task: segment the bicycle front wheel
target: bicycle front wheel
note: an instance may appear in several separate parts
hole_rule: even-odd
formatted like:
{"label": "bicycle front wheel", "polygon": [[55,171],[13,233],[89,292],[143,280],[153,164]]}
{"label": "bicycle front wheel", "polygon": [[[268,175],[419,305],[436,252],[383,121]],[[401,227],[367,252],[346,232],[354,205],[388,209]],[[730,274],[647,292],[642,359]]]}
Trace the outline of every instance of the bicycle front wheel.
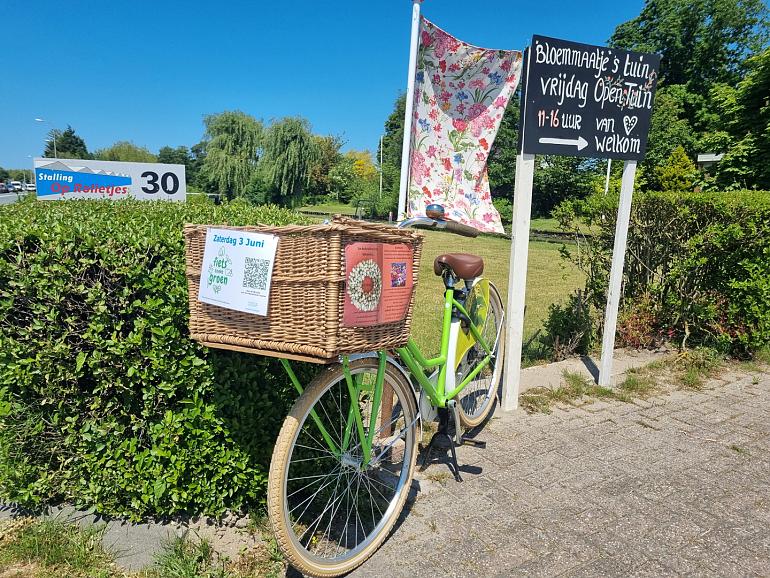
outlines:
{"label": "bicycle front wheel", "polygon": [[[492,359],[469,383],[457,396],[460,421],[463,426],[470,428],[480,425],[488,415],[493,405],[494,398],[501,381],[504,362],[505,340],[504,313],[502,302],[496,287],[489,282],[489,299],[486,318],[480,332],[486,342],[492,349]],[[463,357],[458,367],[457,379],[462,380],[488,355],[480,344],[476,343]]]}
{"label": "bicycle front wheel", "polygon": [[[297,569],[311,576],[335,576],[349,572],[371,556],[387,536],[403,507],[408,494],[416,457],[416,401],[410,385],[396,369],[386,366],[380,409],[372,420],[378,364],[377,359],[362,359],[350,363],[351,383],[346,378],[341,365],[334,366],[314,379],[297,401],[283,424],[273,453],[268,484],[268,512],[279,546],[290,563]],[[360,430],[351,410],[351,401],[360,408],[365,439],[373,422],[374,431],[371,450],[365,460]]]}

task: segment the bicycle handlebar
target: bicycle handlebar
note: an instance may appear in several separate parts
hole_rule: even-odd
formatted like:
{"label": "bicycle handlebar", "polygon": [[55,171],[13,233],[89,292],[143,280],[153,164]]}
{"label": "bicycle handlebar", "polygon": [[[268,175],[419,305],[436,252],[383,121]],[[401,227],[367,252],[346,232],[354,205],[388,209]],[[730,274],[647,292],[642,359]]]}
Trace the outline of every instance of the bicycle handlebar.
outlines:
{"label": "bicycle handlebar", "polygon": [[413,217],[402,221],[398,224],[398,228],[406,228],[410,227],[432,229],[442,229],[452,233],[467,237],[475,238],[479,235],[479,231],[474,228],[457,222],[440,219],[432,219],[428,217]]}
{"label": "bicycle handlebar", "polygon": [[446,230],[453,233],[463,236],[474,238],[479,235],[479,231],[472,227],[459,223],[452,221],[446,221]]}

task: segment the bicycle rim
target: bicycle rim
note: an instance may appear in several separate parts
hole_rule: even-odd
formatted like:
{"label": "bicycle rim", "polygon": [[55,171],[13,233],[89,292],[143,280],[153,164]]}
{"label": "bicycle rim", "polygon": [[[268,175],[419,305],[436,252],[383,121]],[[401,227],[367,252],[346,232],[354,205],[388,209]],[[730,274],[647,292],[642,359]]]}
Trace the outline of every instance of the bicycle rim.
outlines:
{"label": "bicycle rim", "polygon": [[[376,420],[370,464],[365,467],[358,429],[354,423],[346,437],[346,424],[350,408],[348,385],[340,366],[320,375],[298,400],[284,425],[275,448],[270,476],[269,509],[278,542],[287,557],[297,568],[310,575],[329,576],[346,572],[357,566],[372,554],[387,535],[401,510],[408,492],[415,460],[416,428],[416,411],[414,397],[408,385],[390,369],[386,371],[382,408]],[[350,368],[356,386],[361,389],[358,400],[366,432],[369,428],[377,360],[366,359],[351,363]],[[340,455],[330,450],[310,412],[318,416],[336,447],[348,447]]]}
{"label": "bicycle rim", "polygon": [[[487,365],[468,384],[457,396],[459,412],[462,423],[467,427],[474,427],[480,424],[484,420],[491,409],[497,388],[501,380],[504,358],[505,336],[504,319],[502,303],[497,290],[492,283],[489,283],[489,290],[490,301],[487,315],[481,333],[484,339],[493,349],[493,357]],[[458,367],[457,376],[458,381],[464,379],[486,356],[485,350],[477,343],[464,355]]]}

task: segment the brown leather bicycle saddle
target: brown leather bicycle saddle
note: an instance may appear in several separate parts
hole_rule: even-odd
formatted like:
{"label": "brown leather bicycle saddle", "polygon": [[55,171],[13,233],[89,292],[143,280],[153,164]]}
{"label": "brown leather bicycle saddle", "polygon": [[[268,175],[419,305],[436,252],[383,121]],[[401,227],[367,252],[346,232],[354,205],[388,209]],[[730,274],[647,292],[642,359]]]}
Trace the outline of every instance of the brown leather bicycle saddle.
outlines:
{"label": "brown leather bicycle saddle", "polygon": [[452,253],[450,254],[442,254],[435,258],[434,263],[434,273],[440,277],[443,273],[445,268],[449,268],[458,279],[471,279],[480,276],[483,272],[484,266],[483,259],[476,255],[461,253]]}

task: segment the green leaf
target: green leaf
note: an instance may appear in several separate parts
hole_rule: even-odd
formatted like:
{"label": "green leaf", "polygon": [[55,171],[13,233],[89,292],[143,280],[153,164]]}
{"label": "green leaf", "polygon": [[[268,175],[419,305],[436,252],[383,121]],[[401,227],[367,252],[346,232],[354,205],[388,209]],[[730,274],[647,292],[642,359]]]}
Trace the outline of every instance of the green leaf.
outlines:
{"label": "green leaf", "polygon": [[80,371],[86,359],[87,355],[85,352],[82,351],[78,353],[76,360],[76,371]]}

